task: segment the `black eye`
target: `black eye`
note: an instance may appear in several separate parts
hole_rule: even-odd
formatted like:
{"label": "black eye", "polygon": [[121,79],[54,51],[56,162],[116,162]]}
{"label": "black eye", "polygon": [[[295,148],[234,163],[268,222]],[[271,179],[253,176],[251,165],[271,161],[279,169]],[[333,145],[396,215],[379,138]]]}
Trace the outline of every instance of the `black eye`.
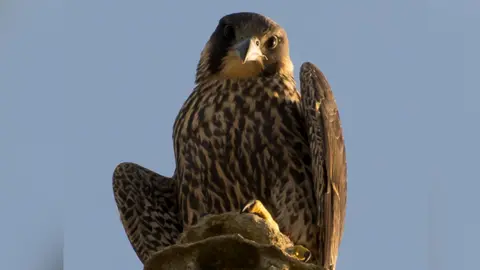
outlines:
{"label": "black eye", "polygon": [[223,31],[224,36],[227,40],[231,40],[235,38],[235,34],[234,29],[232,25],[230,25],[228,24],[224,26]]}
{"label": "black eye", "polygon": [[278,37],[277,36],[274,36],[270,37],[267,41],[266,45],[268,49],[273,49],[278,45],[279,41]]}

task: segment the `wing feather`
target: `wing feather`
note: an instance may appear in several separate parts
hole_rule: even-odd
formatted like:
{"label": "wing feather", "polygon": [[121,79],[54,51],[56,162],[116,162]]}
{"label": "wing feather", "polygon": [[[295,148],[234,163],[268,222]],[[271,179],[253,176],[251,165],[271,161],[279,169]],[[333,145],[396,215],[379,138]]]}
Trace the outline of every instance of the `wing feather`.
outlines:
{"label": "wing feather", "polygon": [[345,146],[338,109],[330,86],[326,78],[320,70],[313,63],[306,62],[301,66],[300,75],[302,101],[301,105],[305,119],[312,158],[312,167],[314,190],[317,204],[316,215],[316,222],[319,227],[318,244],[321,265],[329,269],[334,269],[338,255],[338,251],[343,232],[346,209],[347,187],[347,174]]}
{"label": "wing feather", "polygon": [[113,174],[113,186],[114,196],[120,215],[123,226],[132,246],[140,260],[143,263],[153,254],[162,248],[175,243],[177,238],[182,231],[176,197],[176,190],[175,183],[173,178],[163,176],[155,172],[134,163],[124,162],[117,166]]}

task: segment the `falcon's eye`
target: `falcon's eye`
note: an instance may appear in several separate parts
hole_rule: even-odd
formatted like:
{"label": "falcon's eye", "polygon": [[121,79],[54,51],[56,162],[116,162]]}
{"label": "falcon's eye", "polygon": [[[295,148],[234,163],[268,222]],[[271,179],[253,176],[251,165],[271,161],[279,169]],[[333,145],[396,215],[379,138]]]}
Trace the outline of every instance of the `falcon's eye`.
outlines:
{"label": "falcon's eye", "polygon": [[273,49],[278,45],[279,41],[278,37],[277,36],[273,36],[271,37],[267,40],[266,45],[268,49]]}
{"label": "falcon's eye", "polygon": [[223,31],[224,37],[228,40],[233,40],[235,38],[235,34],[234,29],[232,25],[227,24],[226,26],[225,24]]}

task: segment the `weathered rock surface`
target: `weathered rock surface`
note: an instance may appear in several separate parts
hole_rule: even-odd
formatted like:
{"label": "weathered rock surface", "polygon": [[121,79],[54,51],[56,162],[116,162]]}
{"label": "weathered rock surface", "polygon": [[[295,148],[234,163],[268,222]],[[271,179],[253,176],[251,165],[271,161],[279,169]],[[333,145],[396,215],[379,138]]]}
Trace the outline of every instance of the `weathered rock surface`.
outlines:
{"label": "weathered rock surface", "polygon": [[290,269],[294,270],[321,269],[317,266],[303,262],[304,257],[308,257],[308,250],[300,246],[294,246],[290,239],[278,230],[278,225],[271,219],[266,219],[251,213],[225,213],[218,215],[209,215],[202,218],[198,224],[185,231],[180,237],[177,244],[166,248],[156,253],[145,263],[144,270],[183,269],[258,269]]}

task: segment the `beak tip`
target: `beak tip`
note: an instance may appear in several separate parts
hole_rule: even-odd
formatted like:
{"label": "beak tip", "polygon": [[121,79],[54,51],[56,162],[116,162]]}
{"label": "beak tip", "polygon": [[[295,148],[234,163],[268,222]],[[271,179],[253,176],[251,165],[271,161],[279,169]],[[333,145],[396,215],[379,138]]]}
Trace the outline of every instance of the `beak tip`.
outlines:
{"label": "beak tip", "polygon": [[258,60],[259,57],[264,57],[264,56],[259,47],[255,42],[253,39],[245,39],[236,45],[235,48],[236,53],[241,60],[243,65],[250,61],[254,61]]}

